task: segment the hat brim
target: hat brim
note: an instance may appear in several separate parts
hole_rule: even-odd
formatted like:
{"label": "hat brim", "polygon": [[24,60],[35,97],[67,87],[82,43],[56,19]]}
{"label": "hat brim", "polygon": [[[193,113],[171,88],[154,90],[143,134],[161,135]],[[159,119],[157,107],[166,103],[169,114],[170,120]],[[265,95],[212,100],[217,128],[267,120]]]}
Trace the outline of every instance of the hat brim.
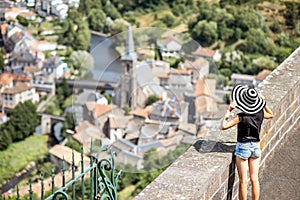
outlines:
{"label": "hat brim", "polygon": [[233,88],[232,93],[232,100],[236,102],[236,108],[241,110],[241,111],[246,113],[249,114],[254,114],[260,111],[265,107],[266,103],[265,101],[258,96],[255,100],[255,102],[251,103],[245,99],[243,94],[247,91],[248,87],[247,86],[237,85]]}

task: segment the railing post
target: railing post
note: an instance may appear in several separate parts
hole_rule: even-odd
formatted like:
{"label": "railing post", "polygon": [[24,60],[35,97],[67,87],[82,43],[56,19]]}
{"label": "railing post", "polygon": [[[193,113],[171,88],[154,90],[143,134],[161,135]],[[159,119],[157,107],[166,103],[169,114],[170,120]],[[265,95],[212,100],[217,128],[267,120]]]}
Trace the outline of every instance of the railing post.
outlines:
{"label": "railing post", "polygon": [[[75,168],[74,157],[74,153],[72,150],[72,180],[76,179],[75,178]],[[75,181],[72,185],[72,199],[75,200]]]}
{"label": "railing post", "polygon": [[[90,171],[90,200],[93,200],[94,199],[93,192],[93,171],[94,169]],[[94,166],[93,165],[93,158],[92,153],[93,149],[93,145],[92,142],[93,144],[93,139],[91,138],[90,153],[90,167]]]}
{"label": "railing post", "polygon": [[[84,154],[83,145],[81,148],[81,174],[85,173],[84,172]],[[81,188],[82,200],[84,200],[84,174],[81,178]]]}
{"label": "railing post", "polygon": [[18,184],[17,187],[17,200],[20,200],[19,189]]}
{"label": "railing post", "polygon": [[66,186],[65,185],[65,161],[63,156],[62,165],[62,169],[61,167],[62,175],[62,187]]}
{"label": "railing post", "polygon": [[33,196],[32,186],[32,182],[30,178],[29,183],[29,199],[31,200],[33,199],[32,195]]}
{"label": "railing post", "polygon": [[41,200],[44,200],[44,178],[42,173],[40,177],[41,179]]}
{"label": "railing post", "polygon": [[54,194],[54,190],[55,186],[54,183],[55,185],[54,181],[55,175],[54,166],[52,163],[51,175],[51,179],[52,183],[51,184],[52,194]]}

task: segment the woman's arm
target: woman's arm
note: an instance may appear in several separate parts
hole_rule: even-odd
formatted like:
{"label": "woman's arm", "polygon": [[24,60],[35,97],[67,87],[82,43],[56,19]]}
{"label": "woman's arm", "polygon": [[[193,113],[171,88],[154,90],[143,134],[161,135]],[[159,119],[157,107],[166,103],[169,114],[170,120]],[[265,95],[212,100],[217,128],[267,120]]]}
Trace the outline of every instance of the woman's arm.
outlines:
{"label": "woman's arm", "polygon": [[269,119],[274,117],[273,113],[270,108],[266,105],[264,108],[264,118]]}
{"label": "woman's arm", "polygon": [[239,123],[240,119],[239,121],[239,117],[238,115],[236,116],[232,119],[228,121],[231,111],[235,108],[236,103],[234,102],[232,102],[229,106],[227,110],[224,118],[221,124],[220,130],[225,130],[232,127],[233,126]]}
{"label": "woman's arm", "polygon": [[230,128],[234,126],[239,123],[240,120],[238,115],[237,114],[234,118],[228,121],[224,118],[221,125],[220,129],[223,130],[229,129]]}

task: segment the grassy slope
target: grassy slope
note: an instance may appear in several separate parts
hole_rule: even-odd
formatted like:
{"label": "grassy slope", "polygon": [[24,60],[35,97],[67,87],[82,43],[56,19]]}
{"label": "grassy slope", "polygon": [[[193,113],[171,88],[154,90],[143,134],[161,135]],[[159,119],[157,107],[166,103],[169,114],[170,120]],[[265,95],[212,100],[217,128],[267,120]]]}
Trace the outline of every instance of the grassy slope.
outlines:
{"label": "grassy slope", "polygon": [[0,151],[0,187],[3,182],[3,180],[8,179],[15,175],[15,173],[16,173],[24,169],[31,161],[35,161],[44,156],[48,153],[47,146],[47,136],[45,135],[34,135],[29,137],[22,141],[15,143],[11,144],[8,149],[4,150],[5,151]]}

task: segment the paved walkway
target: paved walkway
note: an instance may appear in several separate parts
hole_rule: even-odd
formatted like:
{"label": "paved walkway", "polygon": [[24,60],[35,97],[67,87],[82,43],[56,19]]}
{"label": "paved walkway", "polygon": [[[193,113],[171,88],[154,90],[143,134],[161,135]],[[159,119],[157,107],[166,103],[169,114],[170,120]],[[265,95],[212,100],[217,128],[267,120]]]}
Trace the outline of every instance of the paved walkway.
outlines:
{"label": "paved walkway", "polygon": [[289,133],[287,137],[282,140],[280,144],[276,147],[275,151],[271,157],[267,159],[265,167],[261,172],[260,176],[261,194],[261,200],[288,200],[296,200],[300,199],[300,124],[298,127],[294,128],[291,133]]}

